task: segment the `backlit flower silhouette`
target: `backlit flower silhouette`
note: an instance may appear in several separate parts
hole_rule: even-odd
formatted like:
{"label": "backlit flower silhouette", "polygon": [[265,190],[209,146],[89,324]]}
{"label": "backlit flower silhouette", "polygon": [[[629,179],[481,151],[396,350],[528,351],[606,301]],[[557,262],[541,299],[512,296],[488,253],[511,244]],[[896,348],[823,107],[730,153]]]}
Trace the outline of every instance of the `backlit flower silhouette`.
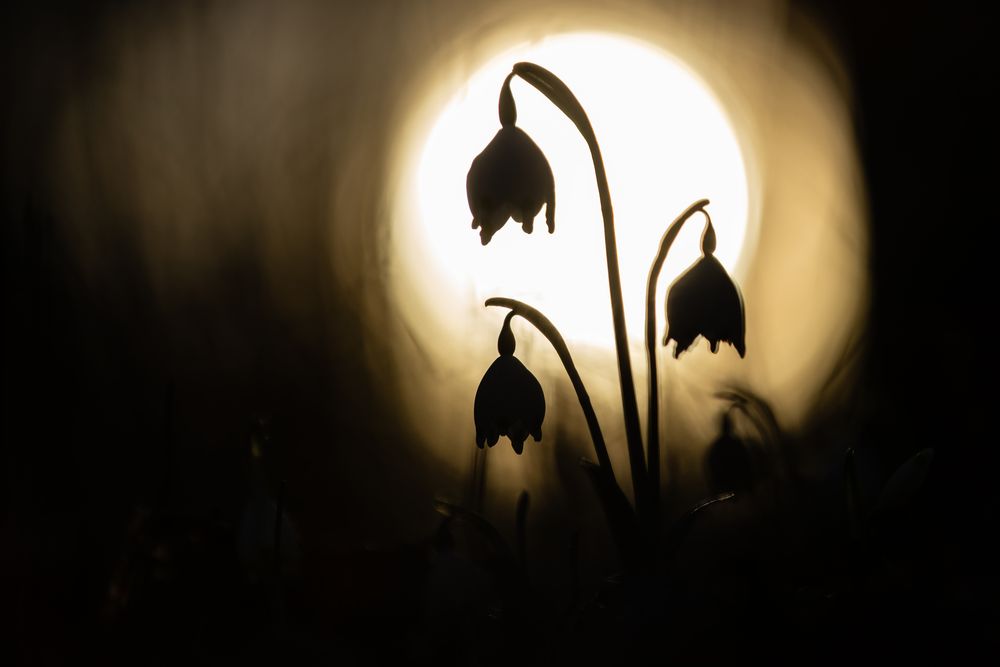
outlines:
{"label": "backlit flower silhouette", "polygon": [[715,236],[710,224],[702,240],[702,257],[677,278],[669,289],[666,304],[668,330],[663,339],[664,346],[672,339],[677,342],[673,354],[675,359],[690,346],[699,335],[709,341],[711,352],[717,352],[720,342],[730,343],[741,357],[745,357],[745,321],[743,300],[739,289],[718,260],[714,256]]}
{"label": "backlit flower silhouette", "polygon": [[474,160],[467,176],[467,197],[473,217],[472,229],[480,228],[481,243],[485,246],[510,218],[520,223],[525,233],[532,233],[534,220],[544,203],[546,207],[546,223],[550,233],[554,232],[555,201],[553,176],[549,165],[542,151],[524,131],[515,126],[516,112],[507,77],[500,101],[500,118],[502,127],[487,146]]}
{"label": "backlit flower silhouette", "polygon": [[[657,563],[662,531],[659,522],[660,470],[656,341],[656,284],[667,254],[684,223],[700,211],[706,217],[701,259],[672,284],[667,297],[669,332],[664,340],[676,340],[675,358],[700,335],[708,339],[714,353],[720,341],[732,343],[742,357],[745,353],[743,301],[738,288],[714,256],[715,232],[703,198],[690,206],[667,227],[649,273],[647,284],[645,337],[649,379],[646,450],[643,442],[629,352],[610,194],[601,152],[588,117],[576,97],[557,76],[535,63],[517,63],[500,88],[499,113],[502,128],[471,166],[467,180],[469,204],[484,246],[511,216],[530,234],[534,217],[545,202],[549,232],[554,230],[554,182],[547,160],[532,140],[515,126],[516,110],[509,83],[517,75],[543,94],[573,122],[590,149],[601,207],[624,426],[634,501],[630,501],[617,482],[596,412],[562,335],[544,315],[524,302],[502,297],[488,298],[485,305],[509,308],[498,342],[499,355],[485,375],[477,392],[474,411],[477,445],[493,444],[506,434],[519,455],[529,434],[539,441],[545,406],[539,381],[513,356],[514,342],[509,323],[515,314],[527,320],[549,340],[567,372],[584,415],[598,462],[584,462],[627,570],[647,571]],[[733,496],[727,493],[699,506],[704,507]]]}
{"label": "backlit flower silhouette", "polygon": [[481,449],[486,443],[491,447],[496,444],[500,436],[508,436],[515,453],[521,454],[525,440],[530,434],[536,442],[542,440],[541,428],[545,412],[545,402],[542,389],[537,379],[514,355],[515,340],[509,325],[514,313],[509,313],[498,338],[498,357],[489,368],[482,379],[475,398],[474,413],[476,428],[476,443]]}

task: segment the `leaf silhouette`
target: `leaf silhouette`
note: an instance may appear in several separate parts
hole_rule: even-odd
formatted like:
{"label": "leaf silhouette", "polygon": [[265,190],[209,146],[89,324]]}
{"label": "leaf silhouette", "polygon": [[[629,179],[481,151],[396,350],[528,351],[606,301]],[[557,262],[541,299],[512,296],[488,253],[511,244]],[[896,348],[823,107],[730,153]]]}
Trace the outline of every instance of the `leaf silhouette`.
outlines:
{"label": "leaf silhouette", "polygon": [[733,499],[736,495],[730,491],[707,498],[689,510],[674,522],[667,534],[664,543],[664,556],[669,559],[675,555],[680,546],[691,530],[697,517],[702,511],[715,504]]}
{"label": "leaf silhouette", "polygon": [[919,490],[925,481],[934,453],[933,448],[924,448],[897,468],[884,487],[873,509],[873,513],[895,511],[905,507]]}
{"label": "leaf silhouette", "polygon": [[482,537],[492,553],[507,567],[511,567],[514,561],[514,557],[508,544],[493,525],[483,517],[477,513],[455,504],[440,499],[435,502],[435,510],[453,525],[466,526]]}

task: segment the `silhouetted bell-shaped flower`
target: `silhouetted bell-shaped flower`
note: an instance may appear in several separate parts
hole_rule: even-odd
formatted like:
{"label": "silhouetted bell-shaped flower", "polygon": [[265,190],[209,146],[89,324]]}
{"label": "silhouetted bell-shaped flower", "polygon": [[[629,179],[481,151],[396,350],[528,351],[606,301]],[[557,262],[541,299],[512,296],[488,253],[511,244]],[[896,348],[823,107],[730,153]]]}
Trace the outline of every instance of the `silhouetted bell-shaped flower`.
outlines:
{"label": "silhouetted bell-shaped flower", "polygon": [[522,453],[525,440],[529,434],[538,442],[541,438],[541,427],[545,412],[545,402],[541,385],[531,372],[514,356],[515,342],[510,326],[511,312],[506,318],[498,340],[499,356],[486,372],[478,388],[474,405],[474,417],[476,428],[476,443],[481,449],[486,443],[491,447],[496,444],[500,436],[508,436],[516,454]]}
{"label": "silhouetted bell-shaped flower", "polygon": [[750,450],[745,442],[734,433],[732,420],[728,412],[723,415],[721,432],[719,436],[709,447],[705,456],[705,468],[710,488],[715,493],[731,492],[741,495],[751,492],[754,485],[754,466]]}
{"label": "silhouetted bell-shaped flower", "polygon": [[546,223],[550,234],[554,231],[555,197],[552,171],[542,151],[526,133],[515,126],[516,111],[507,78],[501,90],[499,108],[502,127],[487,146],[473,161],[467,177],[467,197],[473,217],[472,229],[480,228],[481,244],[486,245],[497,231],[503,227],[510,217],[521,224],[525,233],[532,233],[534,219],[544,203],[546,207]]}
{"label": "silhouetted bell-shaped flower", "polygon": [[703,256],[674,281],[667,292],[666,313],[668,329],[662,342],[666,346],[670,339],[677,341],[674,351],[675,358],[689,347],[699,335],[707,339],[713,353],[717,352],[720,341],[733,345],[741,357],[745,356],[745,317],[743,300],[739,289],[718,260],[714,257],[715,241],[714,230],[710,222],[702,238]]}

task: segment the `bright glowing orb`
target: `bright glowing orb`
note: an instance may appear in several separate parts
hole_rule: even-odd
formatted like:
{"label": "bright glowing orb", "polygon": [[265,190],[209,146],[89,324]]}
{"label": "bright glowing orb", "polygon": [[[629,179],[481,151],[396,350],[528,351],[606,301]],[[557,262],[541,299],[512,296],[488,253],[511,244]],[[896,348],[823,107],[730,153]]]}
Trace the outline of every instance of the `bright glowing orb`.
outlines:
{"label": "bright glowing orb", "polygon": [[[589,116],[603,153],[613,204],[629,337],[641,341],[646,277],[661,236],[671,220],[692,202],[706,197],[718,237],[717,257],[731,272],[736,267],[748,228],[748,184],[741,147],[718,99],[692,71],[669,54],[634,40],[598,34],[567,34],[514,48],[494,58],[476,72],[443,108],[422,147],[411,187],[417,202],[416,230],[407,235],[409,242],[422,246],[424,258],[433,262],[442,281],[431,289],[439,299],[470,299],[479,304],[489,296],[508,296],[528,302],[544,312],[569,340],[610,347],[613,342],[602,220],[591,157],[584,141],[571,122],[534,88],[516,77],[511,84],[518,111],[517,125],[529,134],[547,156],[556,182],[556,234],[546,233],[543,209],[530,236],[511,220],[485,247],[472,227],[465,189],[468,167],[499,129],[497,102],[501,84],[515,62],[532,61],[550,70],[568,84]],[[699,256],[698,243],[703,227],[703,216],[691,220],[675,243],[660,278],[660,317],[662,322],[662,294],[668,284]]]}

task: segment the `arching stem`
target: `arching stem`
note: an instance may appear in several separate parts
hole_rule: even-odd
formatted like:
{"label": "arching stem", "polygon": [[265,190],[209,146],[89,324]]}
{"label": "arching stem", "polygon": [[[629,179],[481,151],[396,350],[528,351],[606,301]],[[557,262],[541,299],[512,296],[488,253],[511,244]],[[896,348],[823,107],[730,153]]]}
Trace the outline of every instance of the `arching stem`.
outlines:
{"label": "arching stem", "polygon": [[648,482],[637,402],[629,354],[611,199],[601,152],[590,122],[584,110],[568,87],[551,72],[533,63],[521,62],[512,67],[512,72],[537,89],[555,104],[576,126],[588,145],[592,156],[602,212],[612,314],[626,435],[633,487],[637,508],[643,508],[651,499],[647,490]]}
{"label": "arching stem", "polygon": [[691,216],[700,211],[708,217],[708,213],[704,209],[709,203],[709,199],[702,199],[688,206],[669,226],[661,239],[658,252],[650,268],[647,284],[646,295],[645,338],[648,368],[647,455],[647,463],[654,508],[659,506],[660,481],[659,412],[658,401],[658,386],[656,352],[656,317],[655,302],[657,281],[668,252],[684,224]]}
{"label": "arching stem", "polygon": [[499,297],[486,299],[485,305],[509,308],[512,314],[518,315],[528,321],[548,339],[562,362],[577,395],[578,400],[583,411],[600,467],[604,470],[610,481],[615,482],[615,477],[602,432],[588,393],[576,368],[564,339],[548,318],[532,307],[514,299]]}

